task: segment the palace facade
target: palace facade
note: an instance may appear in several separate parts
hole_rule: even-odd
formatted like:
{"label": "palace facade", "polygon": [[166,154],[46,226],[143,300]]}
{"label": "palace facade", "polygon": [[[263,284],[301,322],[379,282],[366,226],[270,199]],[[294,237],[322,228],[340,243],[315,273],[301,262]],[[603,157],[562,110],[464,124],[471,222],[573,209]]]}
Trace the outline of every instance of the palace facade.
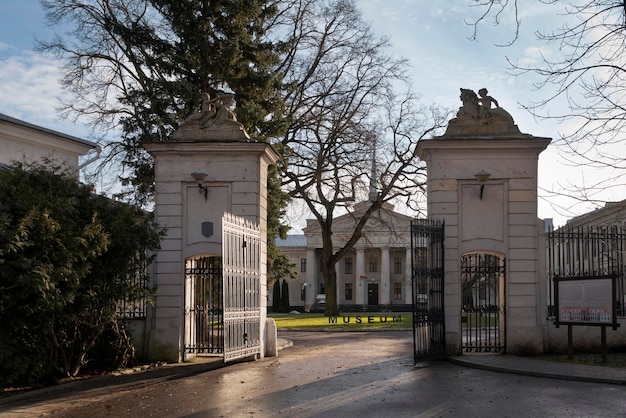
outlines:
{"label": "palace facade", "polygon": [[[348,311],[409,310],[412,302],[411,291],[411,249],[410,229],[411,217],[394,211],[392,205],[387,204],[368,220],[360,240],[335,266],[337,275],[337,299],[340,310]],[[307,220],[307,225],[303,230],[304,234],[290,235],[284,240],[278,240],[277,244],[285,255],[297,266],[298,280],[286,279],[289,287],[289,299],[291,309],[306,311],[323,309],[325,294],[324,282],[320,269],[320,257],[322,241],[320,228],[316,220]],[[333,243],[334,251],[344,246],[354,230],[356,223],[369,204],[365,202],[356,205],[353,212],[338,217],[333,220]],[[268,291],[269,302],[268,307],[272,305],[272,292],[271,287]]]}

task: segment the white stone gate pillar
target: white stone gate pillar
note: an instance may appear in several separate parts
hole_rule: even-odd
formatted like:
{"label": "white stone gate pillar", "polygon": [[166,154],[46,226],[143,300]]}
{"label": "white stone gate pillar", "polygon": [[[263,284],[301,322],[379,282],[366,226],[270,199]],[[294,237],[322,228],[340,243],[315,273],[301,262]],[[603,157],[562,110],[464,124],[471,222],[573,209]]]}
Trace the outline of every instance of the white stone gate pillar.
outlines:
{"label": "white stone gate pillar", "polygon": [[540,232],[537,214],[537,177],[538,155],[550,144],[550,139],[521,133],[508,113],[501,108],[492,109],[471,90],[461,89],[462,106],[454,119],[450,121],[445,135],[419,143],[418,155],[427,165],[428,214],[431,219],[445,220],[445,320],[447,352],[457,354],[461,349],[461,298],[460,265],[462,255],[474,252],[497,254],[506,258],[506,290],[504,303],[506,310],[506,346],[508,352],[543,352],[544,318],[539,317],[544,301],[539,290],[545,279],[545,269],[541,262],[544,249],[539,243]]}
{"label": "white stone gate pillar", "polygon": [[276,162],[280,156],[269,144],[252,142],[230,109],[227,98],[204,103],[202,112],[189,117],[172,136],[170,141],[146,144],[145,148],[155,159],[155,221],[168,230],[156,257],[154,272],[154,283],[157,287],[156,303],[150,320],[148,356],[152,359],[178,362],[183,359],[185,308],[184,296],[185,260],[195,256],[221,256],[221,218],[226,211],[259,225],[261,232],[260,262],[261,278],[261,293],[260,297],[262,353],[264,345],[267,292],[267,178],[268,166]]}

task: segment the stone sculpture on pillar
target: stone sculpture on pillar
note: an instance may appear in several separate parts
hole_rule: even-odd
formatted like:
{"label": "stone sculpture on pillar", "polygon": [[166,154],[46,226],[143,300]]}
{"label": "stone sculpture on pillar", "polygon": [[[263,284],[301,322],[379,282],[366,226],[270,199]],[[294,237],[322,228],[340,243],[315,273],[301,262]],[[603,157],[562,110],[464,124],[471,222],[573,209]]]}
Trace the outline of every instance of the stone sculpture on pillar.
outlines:
{"label": "stone sculpture on pillar", "polygon": [[[479,90],[480,97],[471,89],[460,88],[460,97],[462,104],[457,113],[455,118],[449,122],[446,132],[442,137],[475,136],[488,136],[509,137],[513,136],[518,137],[527,135],[522,133],[514,122],[512,117],[507,111],[500,107],[497,101],[493,97],[489,96],[486,87]],[[496,108],[491,108],[493,103]]]}
{"label": "stone sculpture on pillar", "polygon": [[249,136],[246,132],[242,124],[238,122],[235,114],[232,109],[234,98],[232,94],[227,94],[211,99],[209,93],[204,93],[201,112],[189,116],[171,136],[171,140],[179,142],[198,141],[198,142],[211,141],[216,141],[220,142],[229,141],[246,142],[250,140]]}

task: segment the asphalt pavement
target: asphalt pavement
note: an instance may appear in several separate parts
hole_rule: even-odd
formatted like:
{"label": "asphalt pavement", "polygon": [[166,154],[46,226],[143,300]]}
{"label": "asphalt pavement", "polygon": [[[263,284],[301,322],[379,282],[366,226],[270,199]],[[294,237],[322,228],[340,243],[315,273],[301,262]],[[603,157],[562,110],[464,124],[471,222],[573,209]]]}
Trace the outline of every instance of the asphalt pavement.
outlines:
{"label": "asphalt pavement", "polygon": [[[160,382],[173,380],[228,366],[220,357],[198,357],[194,361],[172,364],[164,364],[142,369],[135,369],[110,375],[75,381],[41,389],[5,396],[0,399],[0,417],[4,411],[15,410],[37,404],[45,404],[47,399],[57,402],[64,397],[75,402],[89,402],[112,393],[138,387],[143,387]],[[616,368],[545,361],[531,358],[505,354],[472,354],[452,357],[447,360],[463,366],[492,371],[547,378],[622,385],[626,385],[626,368]],[[292,342],[283,338],[279,338],[279,351],[292,346]]]}

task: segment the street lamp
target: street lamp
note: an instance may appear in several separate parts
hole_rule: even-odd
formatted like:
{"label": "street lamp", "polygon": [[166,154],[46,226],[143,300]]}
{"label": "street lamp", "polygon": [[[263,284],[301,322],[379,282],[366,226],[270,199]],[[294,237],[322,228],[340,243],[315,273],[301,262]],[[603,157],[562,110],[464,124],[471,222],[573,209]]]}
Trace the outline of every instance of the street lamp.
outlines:
{"label": "street lamp", "polygon": [[203,185],[203,182],[205,178],[206,178],[208,174],[204,171],[200,169],[197,170],[190,174],[197,183],[199,188],[199,193],[204,195],[205,200],[208,200],[208,188]]}

